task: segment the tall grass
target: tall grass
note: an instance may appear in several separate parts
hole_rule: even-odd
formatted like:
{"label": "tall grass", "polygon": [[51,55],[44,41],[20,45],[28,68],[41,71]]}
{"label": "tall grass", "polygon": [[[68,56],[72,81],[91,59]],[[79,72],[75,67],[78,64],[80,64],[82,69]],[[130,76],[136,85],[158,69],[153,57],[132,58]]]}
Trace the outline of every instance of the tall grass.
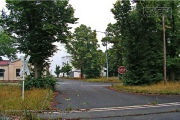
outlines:
{"label": "tall grass", "polygon": [[[36,89],[26,90],[24,94],[24,100],[22,100],[22,93],[21,86],[13,85],[0,85],[0,112],[7,110],[38,110],[49,109],[50,105],[51,97],[53,92],[49,89]],[[46,105],[45,103],[43,107],[43,104],[45,100],[46,102]],[[46,97],[48,93],[49,94],[51,95],[48,95],[48,98]],[[45,99],[47,98],[48,99],[47,102]]]}
{"label": "tall grass", "polygon": [[167,82],[167,83],[165,86],[163,82],[161,82],[159,83],[146,86],[123,86],[122,84],[114,85],[113,87],[116,89],[120,90],[124,90],[128,92],[142,93],[147,94],[167,94],[180,95],[180,82]]}
{"label": "tall grass", "polygon": [[85,80],[85,81],[90,82],[123,82],[117,78],[119,77],[108,77],[108,79],[105,77],[101,77],[103,78],[90,79]]}

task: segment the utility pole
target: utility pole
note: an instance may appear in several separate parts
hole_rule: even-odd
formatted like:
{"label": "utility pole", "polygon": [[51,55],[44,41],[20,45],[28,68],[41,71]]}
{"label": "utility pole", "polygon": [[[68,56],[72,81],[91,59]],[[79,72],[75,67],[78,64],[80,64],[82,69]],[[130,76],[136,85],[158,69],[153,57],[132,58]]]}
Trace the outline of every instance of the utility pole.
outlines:
{"label": "utility pole", "polygon": [[162,25],[163,29],[162,27],[163,31],[163,44],[164,58],[164,85],[166,85],[166,46],[165,33],[165,26],[164,19],[164,15],[162,15]]}
{"label": "utility pole", "polygon": [[163,37],[163,53],[164,61],[163,59],[164,63],[164,84],[165,86],[167,81],[166,78],[166,71],[167,73],[166,64],[166,42],[165,38],[166,40],[165,35],[165,22],[164,20],[165,16],[169,16],[172,17],[172,8],[170,7],[144,7],[143,10],[144,10],[143,12],[146,17],[146,15],[149,16],[154,16],[154,14],[150,14],[153,12],[151,11],[157,12],[158,16],[162,16],[162,23]]}
{"label": "utility pole", "polygon": [[108,80],[108,55],[107,44],[107,40],[106,43],[106,70],[107,82]]}
{"label": "utility pole", "polygon": [[[106,72],[107,82],[109,77],[108,72],[108,53],[107,44],[107,40],[106,43]],[[97,32],[104,33],[106,36],[106,32],[96,31]]]}

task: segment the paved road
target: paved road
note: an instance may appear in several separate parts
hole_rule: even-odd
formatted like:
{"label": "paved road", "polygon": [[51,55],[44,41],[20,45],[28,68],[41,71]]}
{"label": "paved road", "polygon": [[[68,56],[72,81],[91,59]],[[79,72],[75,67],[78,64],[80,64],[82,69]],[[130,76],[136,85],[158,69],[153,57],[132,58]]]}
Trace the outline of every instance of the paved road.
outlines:
{"label": "paved road", "polygon": [[[93,119],[101,119],[118,120],[118,118],[125,119],[123,120],[134,119],[146,119],[144,118],[150,119],[157,118],[158,115],[160,119],[171,117],[169,116],[179,119],[180,117],[180,96],[174,96],[170,95],[166,96],[160,95],[162,96],[154,95],[142,95],[129,93],[119,92],[107,89],[107,86],[111,86],[111,84],[109,83],[92,83],[73,80],[60,80],[58,83],[57,88],[60,93],[57,97],[59,104],[55,107],[63,111],[70,110],[70,112],[68,113],[59,113],[54,114],[54,118],[56,116],[61,116],[64,118],[70,118]],[[162,118],[162,114],[163,115],[168,116]],[[158,104],[154,106],[153,104]]]}

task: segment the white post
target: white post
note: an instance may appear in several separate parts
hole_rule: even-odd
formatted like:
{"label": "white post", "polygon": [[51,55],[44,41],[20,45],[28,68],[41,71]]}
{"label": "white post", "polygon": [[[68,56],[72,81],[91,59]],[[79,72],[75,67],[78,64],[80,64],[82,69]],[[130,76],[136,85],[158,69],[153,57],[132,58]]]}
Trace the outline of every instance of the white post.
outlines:
{"label": "white post", "polygon": [[25,73],[27,73],[27,75],[30,75],[30,73],[27,65],[30,58],[30,55],[28,55],[28,56],[25,60],[24,56],[21,56],[20,58],[23,64],[22,63],[22,68],[19,74],[23,76],[23,80],[22,83],[23,81],[22,86],[22,98],[24,101],[24,83],[25,77]]}
{"label": "white post", "polygon": [[106,70],[107,80],[108,82],[108,55],[107,44],[107,40],[106,43]]}
{"label": "white post", "polygon": [[[23,78],[22,91],[22,98],[24,101],[24,72],[23,73]],[[23,68],[22,66],[23,72],[25,68],[25,58],[23,62]]]}
{"label": "white post", "polygon": [[22,92],[22,98],[24,101],[24,76],[23,74],[23,79]]}

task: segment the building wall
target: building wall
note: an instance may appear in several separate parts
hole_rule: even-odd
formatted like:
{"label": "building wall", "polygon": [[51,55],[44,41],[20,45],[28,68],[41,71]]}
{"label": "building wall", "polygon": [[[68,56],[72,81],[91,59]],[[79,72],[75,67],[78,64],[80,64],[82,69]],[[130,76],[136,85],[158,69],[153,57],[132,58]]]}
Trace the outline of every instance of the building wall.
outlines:
{"label": "building wall", "polygon": [[[16,69],[20,69],[21,71],[22,65],[22,61],[20,60],[13,62],[9,64],[9,80],[20,80],[21,79],[19,73],[18,72],[20,71],[17,72]],[[17,73],[17,77],[16,75],[16,71]]]}
{"label": "building wall", "polygon": [[4,79],[3,77],[0,77],[0,80],[21,80],[20,76],[19,75],[19,70],[17,74],[19,76],[16,76],[16,69],[17,69],[21,70],[22,66],[22,61],[20,60],[16,60],[18,61],[10,62],[9,65],[5,66],[0,66],[0,69],[5,69],[4,75]]}
{"label": "building wall", "polygon": [[8,70],[8,66],[0,66],[0,69],[4,69],[5,70],[4,75],[4,77],[1,77],[0,75],[0,80],[8,80],[8,73],[9,75]]}

